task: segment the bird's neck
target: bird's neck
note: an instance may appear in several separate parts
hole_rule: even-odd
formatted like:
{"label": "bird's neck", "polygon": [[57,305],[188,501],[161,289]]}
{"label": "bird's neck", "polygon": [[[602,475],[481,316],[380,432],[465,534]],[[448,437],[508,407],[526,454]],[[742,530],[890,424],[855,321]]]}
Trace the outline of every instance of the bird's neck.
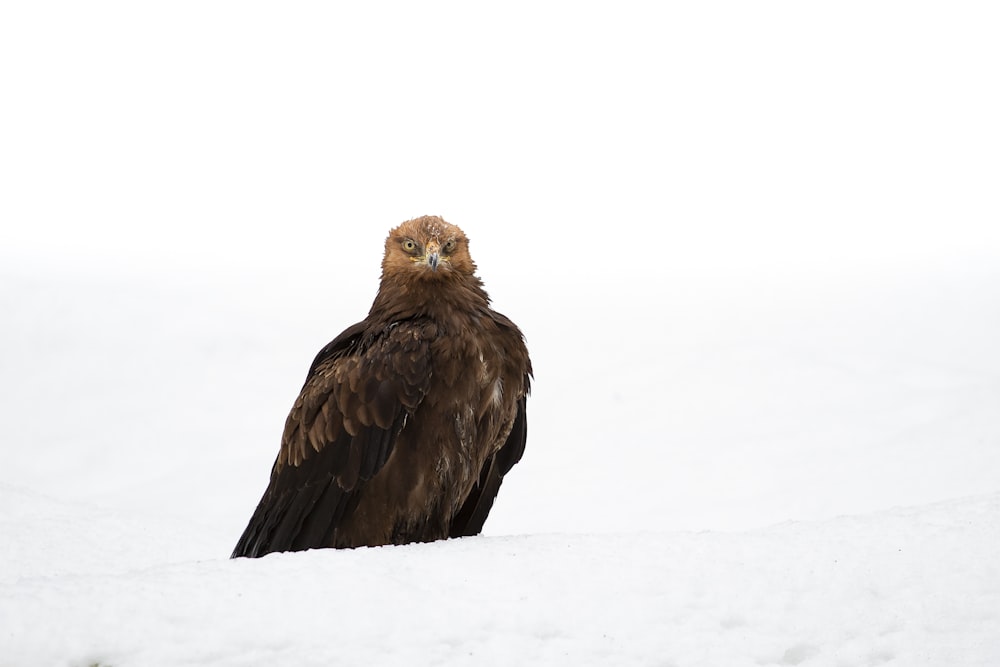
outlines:
{"label": "bird's neck", "polygon": [[378,293],[369,313],[369,318],[390,322],[414,317],[453,318],[459,314],[477,314],[488,309],[490,301],[479,279],[474,276],[464,276],[454,279],[438,280],[416,279],[402,280],[392,275],[383,275]]}

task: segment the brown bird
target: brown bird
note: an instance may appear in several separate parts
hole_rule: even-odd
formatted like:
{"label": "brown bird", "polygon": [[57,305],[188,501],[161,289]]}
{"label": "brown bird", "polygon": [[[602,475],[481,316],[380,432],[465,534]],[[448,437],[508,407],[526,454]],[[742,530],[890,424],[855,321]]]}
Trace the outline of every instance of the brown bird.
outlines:
{"label": "brown bird", "polygon": [[439,217],[427,216],[405,222],[390,232],[386,241],[380,286],[367,318],[345,330],[318,353],[287,419],[268,486],[231,557],[256,557],[272,552],[327,547],[341,548],[422,542],[480,533],[504,476],[523,455],[526,437],[526,401],[533,372],[521,332],[509,319],[493,310],[468,249],[467,235]]}

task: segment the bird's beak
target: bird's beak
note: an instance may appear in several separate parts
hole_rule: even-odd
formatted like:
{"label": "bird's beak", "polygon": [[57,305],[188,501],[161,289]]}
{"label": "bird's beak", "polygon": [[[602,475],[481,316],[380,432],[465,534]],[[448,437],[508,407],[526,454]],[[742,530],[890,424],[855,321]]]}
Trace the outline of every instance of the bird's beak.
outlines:
{"label": "bird's beak", "polygon": [[427,245],[426,252],[426,261],[432,270],[432,271],[436,271],[440,261],[440,249],[437,243],[432,242]]}

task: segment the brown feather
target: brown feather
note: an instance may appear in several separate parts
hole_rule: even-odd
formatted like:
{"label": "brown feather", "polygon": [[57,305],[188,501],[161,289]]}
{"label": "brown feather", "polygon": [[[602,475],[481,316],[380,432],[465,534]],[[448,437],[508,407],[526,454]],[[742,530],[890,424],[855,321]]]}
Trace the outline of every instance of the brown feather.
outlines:
{"label": "brown feather", "polygon": [[267,489],[232,555],[258,556],[275,551],[406,543],[477,534],[482,528],[504,476],[521,457],[526,437],[525,404],[532,372],[522,334],[510,320],[491,309],[462,231],[439,217],[427,216],[405,222],[391,231],[386,240],[380,287],[366,319],[347,329],[318,353],[290,413]]}

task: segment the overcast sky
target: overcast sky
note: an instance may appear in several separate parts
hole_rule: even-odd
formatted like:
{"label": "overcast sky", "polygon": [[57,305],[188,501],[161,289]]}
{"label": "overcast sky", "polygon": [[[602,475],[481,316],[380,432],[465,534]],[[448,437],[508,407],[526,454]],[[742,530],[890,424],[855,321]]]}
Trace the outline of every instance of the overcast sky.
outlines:
{"label": "overcast sky", "polygon": [[[0,12],[0,218],[0,260],[82,267],[154,266],[197,271],[212,267],[316,266],[334,261],[367,274],[376,272],[386,230],[404,219],[428,213],[443,215],[467,230],[481,265],[548,255],[571,277],[626,263],[646,273],[679,263],[714,271],[727,266],[849,267],[853,265],[1000,257],[1000,26],[998,9],[987,3],[470,3],[68,3],[5,3]],[[524,262],[529,281],[552,268]]]}

